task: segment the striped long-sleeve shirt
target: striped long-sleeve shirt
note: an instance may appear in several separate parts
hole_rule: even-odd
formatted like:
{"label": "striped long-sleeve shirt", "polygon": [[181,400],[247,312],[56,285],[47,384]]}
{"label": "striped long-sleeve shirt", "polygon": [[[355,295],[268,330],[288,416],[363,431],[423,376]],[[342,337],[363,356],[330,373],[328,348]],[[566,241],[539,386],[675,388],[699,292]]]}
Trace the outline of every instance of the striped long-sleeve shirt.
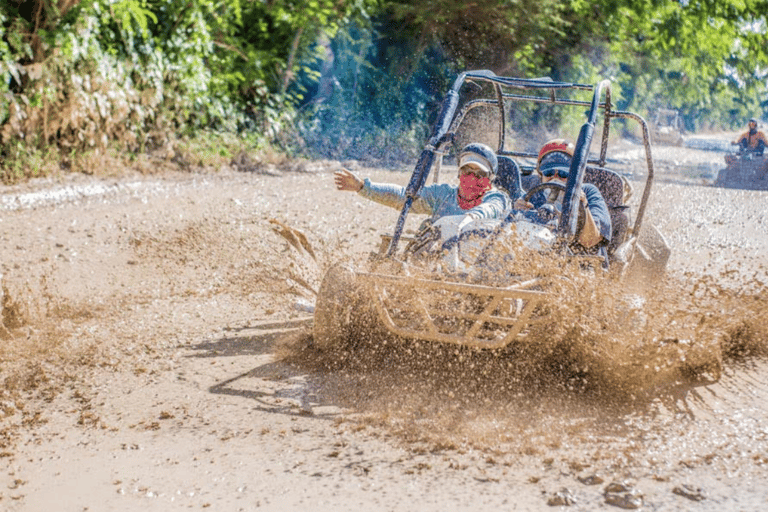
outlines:
{"label": "striped long-sleeve shirt", "polygon": [[[414,213],[430,215],[433,221],[443,216],[471,214],[476,217],[484,219],[503,218],[511,208],[511,202],[506,193],[495,189],[486,192],[481,203],[470,210],[464,210],[459,206],[457,198],[457,186],[446,183],[428,185],[422,188],[417,199],[413,202],[412,209]],[[373,183],[366,177],[363,187],[358,194],[377,203],[397,209],[401,209],[405,200],[405,187],[397,185],[384,183]]]}

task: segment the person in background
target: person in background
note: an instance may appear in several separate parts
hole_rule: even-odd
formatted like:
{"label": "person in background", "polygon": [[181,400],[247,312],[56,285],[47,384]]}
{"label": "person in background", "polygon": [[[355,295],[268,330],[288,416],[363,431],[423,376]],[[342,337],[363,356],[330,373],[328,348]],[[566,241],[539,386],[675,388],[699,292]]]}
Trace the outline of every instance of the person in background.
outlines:
{"label": "person in background", "polygon": [[748,130],[742,134],[739,138],[731,143],[733,145],[738,145],[740,152],[744,152],[748,151],[753,153],[757,156],[762,156],[765,148],[768,144],[768,140],[763,132],[758,130],[758,124],[756,118],[751,118],[748,124]]}
{"label": "person in background", "polygon": [[[498,162],[494,151],[485,144],[471,143],[464,147],[458,155],[458,185],[446,183],[425,185],[411,207],[414,213],[429,215],[432,222],[444,216],[464,215],[459,225],[460,229],[475,220],[502,218],[508,213],[511,207],[511,201],[506,193],[495,188],[492,184],[498,169]],[[367,199],[397,209],[402,208],[405,200],[405,187],[386,183],[373,183],[367,178],[363,180],[347,169],[342,169],[334,173],[334,181],[338,190],[355,192]]]}

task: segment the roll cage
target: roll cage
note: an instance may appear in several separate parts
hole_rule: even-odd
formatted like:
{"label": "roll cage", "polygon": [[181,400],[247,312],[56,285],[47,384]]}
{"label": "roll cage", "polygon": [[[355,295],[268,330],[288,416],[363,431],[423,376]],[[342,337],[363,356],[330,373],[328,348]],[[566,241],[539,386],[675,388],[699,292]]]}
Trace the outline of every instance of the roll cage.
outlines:
{"label": "roll cage", "polygon": [[[529,79],[498,76],[488,69],[462,72],[455,80],[443,101],[431,135],[420,155],[405,191],[406,197],[385,255],[391,257],[396,254],[408,214],[414,201],[434,169],[438,172],[444,153],[453,145],[456,133],[466,115],[475,108],[493,106],[499,109],[498,146],[497,154],[501,156],[537,158],[537,154],[506,149],[506,120],[515,102],[525,102],[588,107],[585,121],[581,127],[576,143],[563,203],[563,211],[557,230],[558,237],[570,242],[576,237],[578,210],[577,192],[582,185],[587,167],[603,169],[606,164],[611,122],[615,119],[628,119],[636,121],[641,127],[647,167],[647,176],[631,233],[636,234],[640,231],[654,176],[649,129],[645,120],[637,114],[626,111],[614,110],[611,98],[610,81],[604,80],[593,86],[567,82],[557,82],[548,77]],[[460,107],[460,95],[466,82],[487,83],[492,85],[495,96],[470,100]],[[603,128],[598,156],[590,158],[590,150],[601,111]],[[567,97],[580,93],[593,93],[590,100]]]}

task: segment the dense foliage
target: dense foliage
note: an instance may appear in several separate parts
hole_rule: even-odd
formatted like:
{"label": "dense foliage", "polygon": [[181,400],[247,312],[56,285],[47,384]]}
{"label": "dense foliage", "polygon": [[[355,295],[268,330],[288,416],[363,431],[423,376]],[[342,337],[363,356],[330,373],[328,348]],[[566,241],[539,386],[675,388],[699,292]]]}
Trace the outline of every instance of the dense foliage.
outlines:
{"label": "dense foliage", "polygon": [[211,131],[241,134],[254,145],[277,144],[282,150],[339,158],[405,158],[419,148],[444,89],[459,70],[483,68],[502,74],[530,77],[543,75],[589,83],[605,76],[614,80],[620,106],[648,114],[660,107],[680,108],[690,129],[742,126],[748,117],[764,117],[768,110],[768,28],[766,24],[767,0],[496,0],[415,2],[408,0],[7,0],[0,9],[0,179],[9,181],[40,172],[35,161],[70,153],[115,149],[132,154],[171,144],[176,138]]}

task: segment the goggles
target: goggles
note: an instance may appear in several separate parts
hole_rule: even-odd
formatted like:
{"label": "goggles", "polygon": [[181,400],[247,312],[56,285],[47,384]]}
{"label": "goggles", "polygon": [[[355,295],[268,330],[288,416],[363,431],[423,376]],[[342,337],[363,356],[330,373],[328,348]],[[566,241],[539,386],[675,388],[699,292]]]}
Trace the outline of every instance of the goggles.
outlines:
{"label": "goggles", "polygon": [[551,177],[557,174],[557,176],[563,179],[567,179],[569,175],[569,169],[561,168],[550,167],[550,168],[541,169],[541,174],[545,177]]}

